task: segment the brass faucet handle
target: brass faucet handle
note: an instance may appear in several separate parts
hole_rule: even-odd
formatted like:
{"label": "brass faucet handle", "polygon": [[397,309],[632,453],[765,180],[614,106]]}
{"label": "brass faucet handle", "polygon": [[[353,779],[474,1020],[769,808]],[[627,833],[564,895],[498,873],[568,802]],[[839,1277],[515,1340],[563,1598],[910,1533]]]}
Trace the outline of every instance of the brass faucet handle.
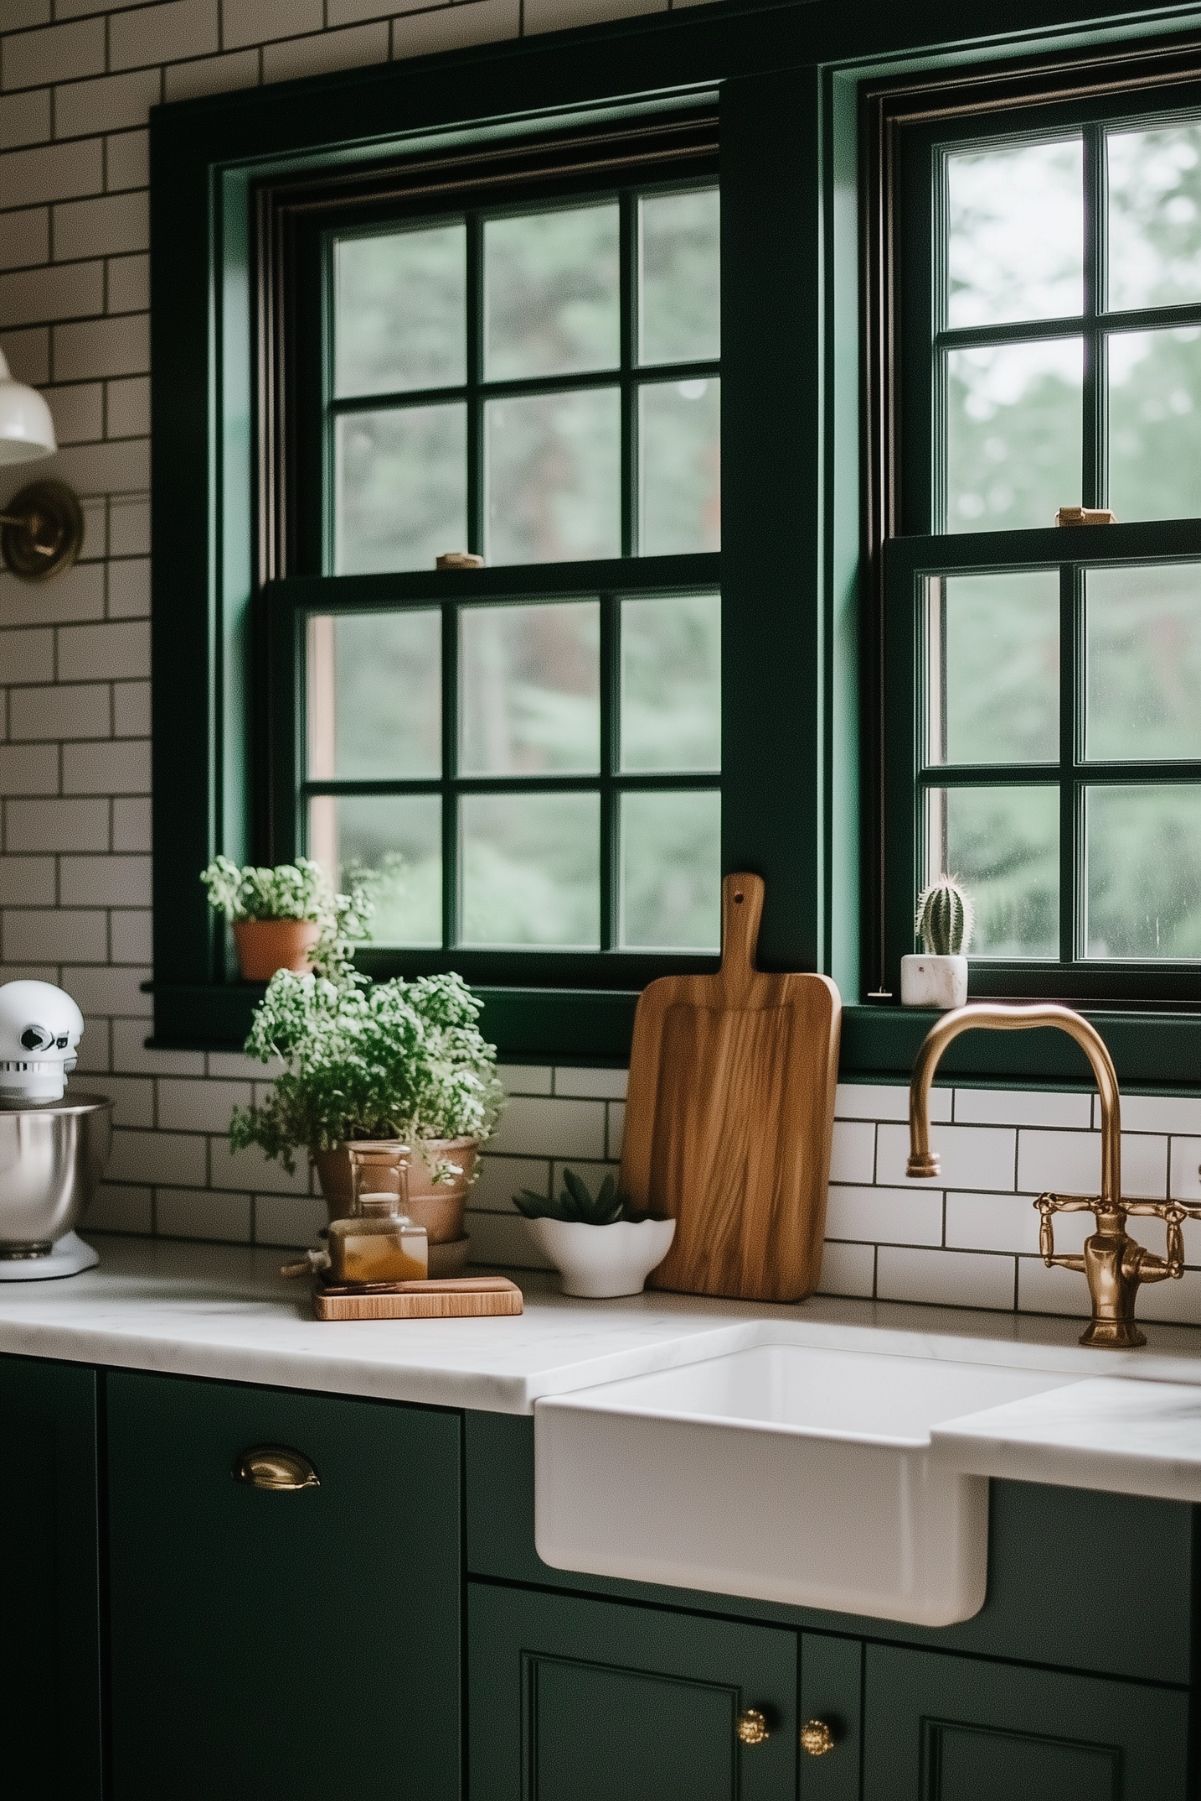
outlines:
{"label": "brass faucet handle", "polygon": [[1142,1280],[1176,1279],[1182,1275],[1185,1265],[1185,1253],[1182,1227],[1185,1219],[1201,1219],[1201,1203],[1172,1200],[1167,1202],[1137,1201],[1125,1203],[1125,1210],[1131,1216],[1160,1218],[1165,1222],[1167,1237],[1165,1260],[1144,1258],[1140,1272]]}
{"label": "brass faucet handle", "polygon": [[1100,1197],[1090,1197],[1044,1192],[1035,1199],[1033,1205],[1040,1214],[1039,1247],[1040,1255],[1045,1266],[1084,1270],[1084,1262],[1080,1256],[1055,1254],[1052,1216],[1057,1212],[1096,1212],[1101,1206]]}

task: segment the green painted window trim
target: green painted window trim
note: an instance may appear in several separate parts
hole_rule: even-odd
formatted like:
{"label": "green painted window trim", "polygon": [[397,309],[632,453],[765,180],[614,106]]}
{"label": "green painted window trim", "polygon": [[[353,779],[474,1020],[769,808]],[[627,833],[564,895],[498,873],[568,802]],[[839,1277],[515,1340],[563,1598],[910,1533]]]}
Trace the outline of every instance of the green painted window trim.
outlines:
{"label": "green painted window trim", "polygon": [[[759,869],[769,884],[760,954],[764,967],[829,970],[847,998],[844,1073],[874,1080],[906,1073],[922,1016],[855,1002],[872,985],[862,878],[865,820],[875,803],[862,755],[865,640],[860,581],[859,84],[915,69],[1140,36],[1128,0],[1104,0],[1073,24],[1057,0],[1021,0],[993,38],[966,38],[963,9],[944,0],[850,8],[825,0],[718,0],[716,5],[155,108],[151,120],[154,587],[154,1043],[218,1048],[241,1042],[256,992],[234,978],[224,928],[208,913],[196,874],[218,848],[237,858],[274,859],[268,831],[272,694],[264,679],[270,604],[255,582],[261,511],[254,457],[256,402],[252,293],[257,187],[283,173],[366,166],[398,150],[503,140],[544,117],[557,127],[717,102],[723,194],[723,629],[725,662],[722,867]],[[485,1022],[507,1058],[620,1063],[628,1049],[633,990],[530,985],[487,990]],[[1181,1059],[1201,1070],[1199,1022],[1143,1017],[1127,1021],[1141,1081],[1178,1081]]]}

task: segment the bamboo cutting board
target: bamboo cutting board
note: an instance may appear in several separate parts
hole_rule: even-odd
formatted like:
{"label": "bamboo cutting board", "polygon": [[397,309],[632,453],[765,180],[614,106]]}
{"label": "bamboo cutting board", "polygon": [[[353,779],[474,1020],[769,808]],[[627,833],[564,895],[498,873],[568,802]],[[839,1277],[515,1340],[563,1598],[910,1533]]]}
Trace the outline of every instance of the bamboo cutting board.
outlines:
{"label": "bamboo cutting board", "polygon": [[666,1211],[679,1221],[672,1249],[649,1280],[657,1288],[766,1301],[792,1301],[811,1293],[819,1274],[832,1134],[841,1009],[837,987],[824,975],[760,973],[754,966],[764,894],[762,878],[742,873],[725,878],[722,896],[722,961],[717,975],[664,978],[651,984],[640,997],[635,1017],[621,1172],[621,1188],[634,1205]]}
{"label": "bamboo cutting board", "polygon": [[318,1320],[350,1320],[441,1319],[520,1315],[523,1310],[523,1291],[503,1276],[348,1286],[329,1284],[319,1279],[313,1290],[314,1313]]}

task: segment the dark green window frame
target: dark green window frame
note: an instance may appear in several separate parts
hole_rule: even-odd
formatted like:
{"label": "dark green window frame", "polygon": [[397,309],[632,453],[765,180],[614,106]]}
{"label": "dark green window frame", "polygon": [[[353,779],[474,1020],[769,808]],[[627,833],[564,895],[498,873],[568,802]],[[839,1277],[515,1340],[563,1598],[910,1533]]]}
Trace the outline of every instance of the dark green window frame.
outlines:
{"label": "dark green window frame", "polygon": [[[281,469],[280,574],[265,586],[272,691],[278,693],[269,834],[280,858],[306,852],[308,802],[317,797],[429,796],[441,801],[442,931],[447,950],[378,947],[360,952],[359,963],[375,976],[420,974],[453,967],[478,986],[636,990],[658,974],[714,966],[704,952],[626,951],[620,948],[620,807],[626,793],[721,791],[721,770],[643,775],[624,773],[619,760],[621,600],[721,590],[720,553],[639,556],[638,411],[641,391],[659,382],[720,377],[720,358],[661,366],[639,361],[637,343],[637,212],[640,196],[717,185],[717,118],[710,112],[574,133],[507,146],[503,155],[414,157],[381,175],[268,190],[260,203],[270,216],[263,238],[272,246],[271,292],[280,296],[275,358],[284,372],[268,433]],[[335,574],[335,437],[338,419],[358,412],[460,401],[466,410],[467,540],[460,548],[486,554],[484,420],[488,400],[599,389],[618,390],[621,422],[621,556],[601,562],[501,564],[470,572],[408,570],[370,576]],[[599,603],[600,742],[597,774],[474,776],[459,774],[459,632],[464,606],[538,601]],[[589,201],[617,202],[620,240],[620,362],[617,370],[489,381],[483,369],[484,219]],[[352,780],[312,777],[306,767],[302,706],[309,618],[410,608],[441,612],[442,774],[428,779]],[[450,387],[336,398],[332,354],[334,245],[346,235],[451,219],[465,222],[468,328],[465,381]],[[467,795],[586,794],[599,796],[600,943],[598,952],[463,947],[460,804]]]}
{"label": "dark green window frame", "polygon": [[[723,615],[723,867],[762,869],[770,887],[761,954],[774,967],[823,967],[827,846],[821,828],[820,436],[814,380],[821,274],[808,237],[762,231],[760,210],[819,219],[819,82],[791,11],[770,15],[749,31],[717,11],[709,18],[644,21],[158,109],[152,127],[155,583],[155,680],[155,1043],[237,1044],[256,995],[234,977],[224,930],[205,914],[196,874],[213,851],[268,862],[299,847],[301,622],[313,610],[403,605],[432,595],[427,577],[324,577],[319,432],[287,426],[286,401],[298,392],[291,357],[312,357],[313,335],[274,329],[293,318],[298,287],[286,275],[302,248],[304,193],[322,182],[342,189],[429,157],[496,156],[565,135],[641,130],[662,141],[700,115],[719,118],[721,188],[742,201],[723,211],[720,255],[727,314],[722,353],[723,397],[724,525],[722,553],[521,571],[521,595],[596,593],[612,619],[617,594],[721,587]],[[638,988],[664,969],[714,967],[710,956],[452,953],[485,997],[484,1025],[508,1057],[623,1059]],[[434,597],[447,602],[505,592],[515,573],[439,571]],[[611,810],[624,783],[608,746],[601,784]],[[780,521],[801,544],[781,581]],[[757,690],[756,732],[741,731],[742,696]],[[398,968],[382,946],[363,957],[372,974]],[[764,783],[763,770],[796,768],[783,792]],[[767,437],[777,454],[765,472],[755,452]],[[405,953],[399,967],[415,973],[429,958]],[[791,352],[803,342],[815,347],[807,368]]]}
{"label": "dark green window frame", "polygon": [[[883,998],[881,803],[883,644],[873,582],[884,537],[898,533],[889,442],[896,425],[891,373],[876,354],[889,335],[887,172],[906,92],[914,114],[966,89],[963,71],[1023,55],[1060,78],[1064,54],[1130,69],[1169,27],[1158,6],[1140,21],[1127,0],[1099,0],[1075,21],[1058,0],[1024,0],[988,35],[952,0],[919,0],[911,7],[848,7],[833,0],[719,0],[700,8],[154,109],[151,126],[154,587],[154,1044],[209,1049],[236,1045],[244,1037],[255,992],[233,979],[224,932],[207,912],[196,873],[216,850],[263,861],[280,854],[269,833],[278,718],[296,710],[281,669],[267,670],[282,637],[266,585],[278,575],[271,490],[283,473],[261,441],[264,397],[282,372],[255,356],[264,187],[467,143],[498,145],[544,118],[559,129],[716,104],[721,132],[723,315],[723,867],[759,869],[769,884],[760,953],[765,967],[827,970],[844,993],[843,1073],[868,1080],[904,1078],[930,1019]],[[487,990],[484,1022],[509,1058],[619,1060],[627,1054],[634,992],[530,987]],[[1124,1082],[1195,1087],[1201,1022],[1183,1009],[1090,1010],[1115,1052]],[[947,1070],[960,1080],[1076,1083],[1082,1072],[1065,1041],[971,1034],[956,1045]]]}
{"label": "dark green window frame", "polygon": [[[1069,530],[1049,524],[1058,504],[1107,505],[1105,343],[1109,331],[1199,323],[1201,305],[1108,314],[1102,305],[1102,129],[1110,122],[1201,110],[1197,54],[1161,53],[1147,45],[1141,57],[1013,65],[1010,70],[874,90],[868,102],[876,202],[867,240],[867,368],[875,377],[869,432],[869,522],[877,628],[873,674],[878,710],[875,764],[878,823],[873,839],[880,900],[868,923],[871,965],[882,997],[897,988],[900,958],[913,949],[913,898],[923,879],[924,800],[930,789],[1051,782],[1059,794],[1060,956],[1052,960],[971,959],[970,997],[1057,998],[1088,1010],[1114,1046],[1126,1080],[1193,1085],[1201,1040],[1201,972],[1195,963],[1090,960],[1082,954],[1083,814],[1086,786],[1199,780],[1201,765],[1187,761],[1104,764],[1086,761],[1082,737],[1083,579],[1087,568],[1163,563],[1201,558],[1201,520],[1153,521]],[[1044,322],[940,328],[942,157],[958,145],[995,145],[1069,132],[1083,135],[1088,231],[1083,314]],[[927,757],[924,679],[927,578],[1036,570],[1059,572],[1061,657],[1059,757],[1049,765],[943,765]],[[941,374],[948,349],[1067,335],[1084,339],[1082,493],[1049,496],[1047,529],[942,531]],[[1015,1075],[1012,1053],[993,1062],[999,1073]],[[886,368],[880,347],[887,342],[897,351]],[[896,1024],[881,1026],[881,1036],[901,1036]]]}

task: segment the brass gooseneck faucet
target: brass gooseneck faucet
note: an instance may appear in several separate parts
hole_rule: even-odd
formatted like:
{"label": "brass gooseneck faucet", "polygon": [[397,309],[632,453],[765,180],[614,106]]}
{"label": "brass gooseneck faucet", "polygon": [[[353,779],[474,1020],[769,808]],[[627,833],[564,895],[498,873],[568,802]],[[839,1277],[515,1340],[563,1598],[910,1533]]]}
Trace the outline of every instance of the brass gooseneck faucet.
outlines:
{"label": "brass gooseneck faucet", "polygon": [[[1140,1285],[1181,1277],[1184,1267],[1182,1224],[1187,1217],[1201,1217],[1201,1204],[1122,1200],[1120,1094],[1114,1062],[1102,1038],[1088,1021],[1070,1008],[1052,1004],[1010,1005],[976,1003],[950,1010],[932,1027],[920,1049],[911,1080],[909,1105],[910,1147],[907,1176],[933,1179],[940,1174],[940,1160],[929,1144],[929,1091],[946,1046],[965,1031],[1051,1028],[1065,1031],[1087,1056],[1097,1086],[1101,1116],[1101,1176],[1098,1196],[1043,1194],[1033,1203],[1040,1214],[1040,1250],[1044,1265],[1081,1271],[1086,1275],[1092,1307],[1092,1320],[1079,1341],[1085,1345],[1132,1349],[1147,1342],[1133,1315]],[[1086,1240],[1082,1256],[1055,1254],[1052,1219],[1055,1212],[1093,1212],[1097,1229]],[[1167,1228],[1166,1258],[1156,1256],[1126,1233],[1126,1220],[1130,1215],[1161,1217]]]}

